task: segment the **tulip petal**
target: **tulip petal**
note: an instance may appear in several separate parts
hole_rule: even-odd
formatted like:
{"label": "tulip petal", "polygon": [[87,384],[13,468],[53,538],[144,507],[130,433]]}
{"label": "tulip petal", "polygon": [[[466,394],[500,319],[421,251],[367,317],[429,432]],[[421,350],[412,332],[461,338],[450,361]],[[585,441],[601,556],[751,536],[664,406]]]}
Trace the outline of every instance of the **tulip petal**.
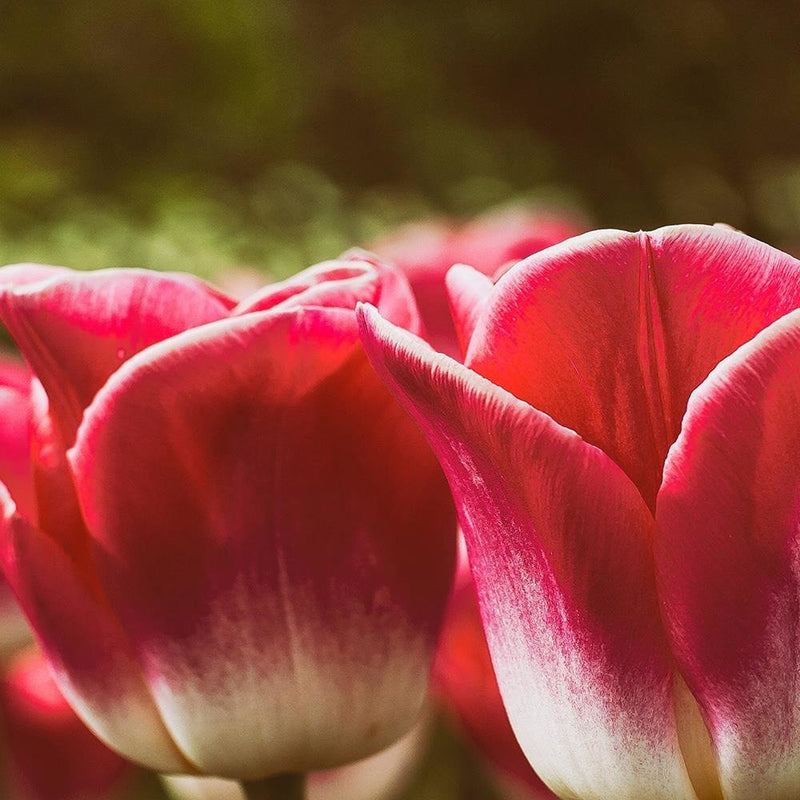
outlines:
{"label": "tulip petal", "polygon": [[50,411],[49,399],[41,383],[35,379],[31,382],[31,455],[33,467],[33,480],[37,502],[35,517],[29,516],[29,520],[37,524],[39,529],[59,544],[63,551],[68,554],[75,570],[88,582],[96,581],[95,570],[90,547],[90,541],[76,493],[65,451]]}
{"label": "tulip petal", "polygon": [[800,310],[780,319],[721,363],[692,396],[679,439],[670,451],[657,506],[657,567],[668,627],[680,669],[700,706],[717,753],[721,783],[727,800],[795,798],[800,779],[800,565],[797,558],[800,537]]}
{"label": "tulip petal", "polygon": [[521,746],[538,773],[558,796],[622,800],[694,797],[679,749],[672,703],[673,676],[670,656],[661,627],[652,564],[652,515],[627,477],[604,454],[538,411],[380,318],[376,311],[361,306],[362,338],[374,366],[425,431],[449,478],[467,543],[489,645],[508,715]]}
{"label": "tulip petal", "polygon": [[668,448],[677,436],[689,394],[721,360],[771,322],[800,305],[800,263],[793,258],[733,230],[689,225],[661,229],[650,234],[603,231],[577,237],[547,250],[512,268],[498,283],[477,324],[464,361],[470,368],[552,417],[607,453],[632,479],[653,509]]}
{"label": "tulip petal", "polygon": [[30,392],[31,376],[29,371],[22,363],[0,355],[0,479],[7,487],[20,511],[30,519],[35,519],[36,505],[33,490],[33,478],[31,460],[31,405]]}
{"label": "tulip petal", "polygon": [[113,606],[134,641],[166,725],[193,762],[212,775],[249,778],[340,763],[382,748],[410,726],[422,703],[427,673],[452,574],[456,524],[443,476],[424,441],[371,370],[360,345],[353,312],[335,308],[277,309],[210,324],[148,349],[119,369],[89,408],[70,457],[88,526],[95,538],[98,569]]}
{"label": "tulip petal", "polygon": [[84,409],[109,376],[127,358],[147,346],[188,328],[225,317],[233,303],[204,283],[188,275],[156,273],[133,269],[113,269],[89,273],[65,272],[55,268],[53,279],[24,286],[4,284],[0,270],[0,316],[44,387],[50,399],[53,416],[65,446],[72,443]]}
{"label": "tulip petal", "polygon": [[313,306],[354,310],[358,302],[371,302],[391,321],[416,333],[420,331],[421,323],[411,288],[403,274],[384,264],[373,255],[365,251],[354,249],[344,254],[339,260],[322,263],[304,270],[282,282],[268,285],[238,305],[232,314],[239,315],[278,308],[284,309]]}
{"label": "tulip petal", "polygon": [[452,315],[461,352],[465,353],[477,322],[483,309],[488,301],[493,287],[493,281],[482,273],[469,266],[459,264],[452,267],[447,274],[446,281]]}
{"label": "tulip petal", "polygon": [[61,690],[74,709],[97,735],[127,757],[162,771],[185,771],[191,768],[170,739],[159,717],[130,646],[101,596],[77,576],[70,561],[56,543],[18,514],[5,488],[0,485],[0,502],[4,508],[0,524],[0,545],[3,570],[47,655]]}
{"label": "tulip petal", "polygon": [[0,285],[22,286],[49,280],[56,277],[62,277],[71,273],[68,268],[34,263],[17,263],[0,268]]}
{"label": "tulip petal", "polygon": [[664,358],[668,366],[672,406],[668,411],[675,437],[679,431],[689,397],[717,364],[765,328],[800,305],[800,260],[732,229],[718,226],[682,225],[659,229],[647,235],[656,280],[655,289],[662,318]]}

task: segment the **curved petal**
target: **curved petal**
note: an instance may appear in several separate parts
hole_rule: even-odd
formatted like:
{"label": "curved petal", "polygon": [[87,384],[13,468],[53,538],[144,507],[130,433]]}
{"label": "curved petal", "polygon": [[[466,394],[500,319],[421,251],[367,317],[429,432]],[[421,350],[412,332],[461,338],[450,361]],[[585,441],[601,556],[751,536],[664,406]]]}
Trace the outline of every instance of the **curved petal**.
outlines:
{"label": "curved petal", "polygon": [[354,310],[358,302],[371,302],[391,321],[416,333],[420,332],[421,324],[411,288],[403,274],[384,264],[371,254],[361,250],[352,250],[344,254],[339,260],[322,263],[306,269],[284,281],[263,287],[259,292],[241,302],[232,313],[239,315],[278,308],[285,309],[313,306]]}
{"label": "curved petal", "polygon": [[133,638],[164,719],[184,751],[208,774],[249,778],[340,763],[362,757],[390,743],[411,725],[422,703],[430,661],[452,574],[456,528],[447,486],[427,445],[372,372],[360,345],[353,312],[335,308],[277,309],[210,324],[148,349],[117,371],[89,408],[71,458],[84,513],[95,540],[98,569],[113,606]]}
{"label": "curved petal", "polygon": [[51,280],[22,285],[3,284],[0,272],[0,317],[48,394],[55,422],[65,446],[72,444],[83,412],[100,387],[125,359],[147,346],[191,327],[226,317],[231,304],[223,296],[204,283],[189,275],[157,273],[133,269],[112,269],[89,273],[57,271]]}
{"label": "curved petal", "polygon": [[[31,457],[31,423],[30,372],[21,362],[0,354],[0,480],[7,488],[23,515],[30,519],[35,519],[36,505],[34,496]],[[0,658],[15,650],[30,637],[30,631],[7,583],[0,575]]]}
{"label": "curved petal", "polygon": [[128,758],[162,771],[184,771],[191,769],[165,731],[129,644],[102,598],[93,587],[87,586],[75,572],[70,561],[57,544],[18,514],[8,493],[0,485],[0,501],[3,505],[3,516],[0,522],[0,545],[3,570],[47,655],[61,690],[82,719],[99,737]]}
{"label": "curved petal", "polygon": [[467,265],[458,264],[453,266],[447,273],[446,282],[452,316],[461,353],[465,353],[477,322],[483,309],[488,301],[493,288],[492,280],[477,270]]}
{"label": "curved petal", "polygon": [[36,517],[27,517],[44,533],[56,542],[70,559],[73,567],[86,583],[96,583],[96,575],[91,551],[89,535],[83,518],[63,444],[50,412],[49,399],[40,381],[34,379],[31,384],[31,454],[36,501]]}
{"label": "curved petal", "polygon": [[662,319],[664,357],[668,366],[671,407],[668,413],[676,438],[691,393],[720,361],[776,320],[800,306],[800,260],[732,229],[718,226],[682,225],[663,228],[648,234],[648,242],[654,267],[655,289]]}
{"label": "curved petal", "polygon": [[689,395],[717,363],[771,322],[800,305],[800,261],[737,232],[719,228],[687,225],[660,229],[650,234],[607,231],[586,234],[549,249],[514,267],[500,280],[476,326],[465,361],[472,369],[555,419],[607,453],[631,477],[652,509],[659,486],[664,459],[678,432]]}
{"label": "curved petal", "polygon": [[70,274],[71,270],[65,267],[38,264],[34,263],[18,263],[0,267],[0,285],[22,286],[45,281]]}
{"label": "curved petal", "polygon": [[22,363],[0,354],[0,481],[6,485],[20,511],[30,519],[36,519],[36,504],[33,488],[33,470],[31,462],[31,399],[30,392],[31,376],[29,371]]}
{"label": "curved petal", "polygon": [[767,800],[794,797],[800,782],[800,481],[800,310],[779,320],[720,364],[692,396],[680,437],[669,454],[657,507],[657,571],[673,648],[688,685],[699,702],[716,750],[722,786],[727,800],[744,800],[755,797]]}
{"label": "curved petal", "polygon": [[545,782],[561,797],[669,800],[694,797],[679,749],[672,703],[673,672],[661,626],[652,565],[651,537],[654,520],[631,481],[602,453],[534,409],[381,319],[375,311],[361,306],[362,336],[373,365],[421,425],[448,475],[466,540],[492,658],[511,723],[524,752]]}

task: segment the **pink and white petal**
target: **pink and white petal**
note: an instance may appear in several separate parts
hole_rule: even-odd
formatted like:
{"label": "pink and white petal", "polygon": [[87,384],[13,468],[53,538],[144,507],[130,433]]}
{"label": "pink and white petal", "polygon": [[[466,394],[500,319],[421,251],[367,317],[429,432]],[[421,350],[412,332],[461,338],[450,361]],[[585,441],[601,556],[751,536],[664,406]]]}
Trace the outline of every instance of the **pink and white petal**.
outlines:
{"label": "pink and white petal", "polygon": [[202,281],[188,275],[156,273],[133,269],[112,269],[91,273],[59,272],[50,280],[22,286],[3,285],[0,273],[0,317],[44,387],[50,399],[52,412],[65,446],[72,443],[83,412],[97,391],[122,362],[141,349],[191,327],[226,317],[231,303]]}
{"label": "pink and white petal", "polygon": [[800,507],[800,310],[780,319],[722,362],[692,395],[680,435],[665,464],[664,484],[658,497],[656,563],[668,630],[679,667],[701,708],[715,748],[725,800],[794,798],[800,783]]}
{"label": "pink and white petal", "polygon": [[467,265],[459,264],[454,266],[447,272],[446,283],[453,322],[462,354],[466,353],[473,331],[482,311],[489,299],[493,288],[493,281],[482,273]]}
{"label": "pink and white petal", "polygon": [[50,280],[57,277],[62,277],[71,273],[69,269],[65,267],[38,264],[34,263],[17,263],[0,268],[0,285],[22,286]]}
{"label": "pink and white petal", "polygon": [[0,501],[4,505],[0,534],[2,567],[52,666],[61,691],[78,714],[97,736],[126,757],[160,771],[186,771],[191,769],[165,730],[128,642],[96,587],[89,586],[76,574],[69,559],[57,544],[18,514],[8,493],[0,485]]}
{"label": "pink and white petal", "polygon": [[445,707],[455,715],[458,722],[479,752],[496,770],[503,779],[525,787],[538,797],[553,797],[536,774],[520,747],[509,722],[497,682],[481,620],[477,597],[465,551],[461,556],[455,585],[450,598],[444,629],[440,640],[433,672],[433,688]]}
{"label": "pink and white petal", "polygon": [[361,307],[362,337],[373,365],[425,431],[448,476],[466,539],[492,658],[512,726],[533,767],[558,796],[591,799],[694,798],[679,749],[672,703],[673,677],[671,659],[661,627],[652,563],[652,517],[633,484],[604,454],[535,409],[380,318],[375,310]]}
{"label": "pink and white petal", "polygon": [[88,410],[71,458],[85,517],[95,539],[97,568],[114,608],[134,641],[163,718],[184,752],[206,773],[252,778],[346,762],[381,749],[407,730],[418,712],[452,574],[456,527],[446,484],[428,447],[372,371],[361,348],[353,312],[335,308],[275,309],[211,324],[140,353],[113,376]]}

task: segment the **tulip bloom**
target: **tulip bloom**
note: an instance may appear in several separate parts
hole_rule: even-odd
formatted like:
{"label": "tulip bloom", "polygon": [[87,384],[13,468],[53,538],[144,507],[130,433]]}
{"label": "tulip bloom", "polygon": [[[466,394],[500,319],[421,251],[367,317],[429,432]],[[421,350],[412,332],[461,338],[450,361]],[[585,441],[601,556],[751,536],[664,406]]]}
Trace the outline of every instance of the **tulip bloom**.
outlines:
{"label": "tulip bloom", "polygon": [[456,263],[465,263],[489,276],[526,257],[585,230],[577,220],[546,213],[514,209],[484,215],[467,224],[459,226],[444,222],[433,222],[406,226],[392,236],[375,243],[371,249],[400,268],[409,279],[423,320],[427,340],[438,350],[459,358],[461,351],[452,320],[445,281],[446,272]]}
{"label": "tulip bloom", "polygon": [[6,494],[3,546],[7,574],[71,704],[98,735],[125,756],[161,772],[200,773],[245,780],[325,768],[364,757],[392,743],[412,726],[422,705],[430,660],[444,610],[454,562],[455,522],[446,481],[424,440],[375,375],[360,344],[354,308],[358,300],[373,302],[395,323],[419,329],[411,291],[399,273],[375,263],[351,260],[320,265],[237,304],[193,277],[120,269],[85,274],[53,269],[47,279],[21,286],[17,269],[0,295],[0,315],[41,382],[34,423],[38,520],[25,519]]}
{"label": "tulip bloom", "polygon": [[559,796],[567,798],[721,798],[741,800],[795,797],[800,782],[800,659],[795,642],[800,623],[798,543],[800,500],[800,261],[730,229],[679,225],[647,233],[595,232],[567,241],[514,266],[497,284],[463,267],[450,272],[461,333],[469,343],[464,366],[438,354],[367,307],[362,313],[364,341],[374,364],[424,429],[449,477],[465,534],[492,658],[509,716],[520,744],[537,772]]}
{"label": "tulip bloom", "polygon": [[3,729],[3,759],[7,773],[7,788],[13,800],[107,800],[123,787],[129,766],[121,757],[107,748],[85,727],[60,693],[41,654],[34,650],[26,650],[16,656],[5,669],[0,684],[0,725]]}

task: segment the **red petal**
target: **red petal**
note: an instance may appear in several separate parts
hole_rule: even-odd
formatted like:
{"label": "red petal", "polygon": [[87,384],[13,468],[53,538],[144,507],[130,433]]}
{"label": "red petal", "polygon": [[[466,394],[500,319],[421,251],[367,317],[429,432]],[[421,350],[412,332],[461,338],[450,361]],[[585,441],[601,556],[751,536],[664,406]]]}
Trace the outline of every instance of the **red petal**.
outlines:
{"label": "red petal", "polygon": [[0,290],[0,316],[43,385],[50,399],[52,412],[65,445],[71,444],[84,410],[100,387],[125,359],[147,346],[191,327],[227,316],[230,303],[204,283],[188,275],[161,274],[132,269],[113,269],[93,273],[59,272],[51,280],[23,286],[3,286]]}
{"label": "red petal", "polygon": [[700,705],[716,748],[725,798],[792,798],[800,785],[800,610],[800,565],[797,557],[800,540],[800,310],[779,320],[720,364],[692,396],[680,436],[666,461],[664,483],[658,498],[657,566],[669,629],[680,668]]}
{"label": "red petal", "polygon": [[360,345],[353,312],[334,308],[298,308],[237,317],[194,330],[140,353],[111,378],[88,411],[71,457],[87,522],[97,544],[98,568],[113,605],[134,640],[164,718],[182,747],[207,773],[257,778],[273,771],[296,771],[359,758],[386,745],[410,726],[422,702],[429,663],[452,574],[455,528],[447,486],[427,446],[371,370]]}
{"label": "red petal", "polygon": [[462,355],[467,351],[469,343],[478,320],[491,295],[493,287],[492,280],[473,268],[465,265],[456,265],[447,273],[446,282],[452,316],[460,349]]}
{"label": "red petal", "polygon": [[37,504],[37,515],[29,518],[46,534],[55,541],[69,557],[75,569],[89,585],[97,582],[89,537],[81,511],[65,451],[50,412],[49,400],[40,382],[33,379],[31,390],[32,410],[31,422],[33,474]]}
{"label": "red petal", "polygon": [[466,362],[471,368],[554,418],[606,452],[634,481],[648,503],[653,507],[667,450],[678,434],[689,394],[719,361],[780,316],[800,305],[800,266],[795,259],[737,232],[705,226],[677,226],[649,233],[596,232],[572,239],[518,264],[499,281],[472,338]]}
{"label": "red petal", "polygon": [[416,338],[382,320],[374,310],[362,307],[362,336],[374,366],[424,429],[448,475],[466,538],[489,645],[504,701],[520,745],[541,777],[559,796],[652,799],[692,796],[678,746],[672,703],[672,665],[661,628],[652,564],[651,535],[654,520],[632,483],[605,455],[541,413],[448,358],[436,354]]}

